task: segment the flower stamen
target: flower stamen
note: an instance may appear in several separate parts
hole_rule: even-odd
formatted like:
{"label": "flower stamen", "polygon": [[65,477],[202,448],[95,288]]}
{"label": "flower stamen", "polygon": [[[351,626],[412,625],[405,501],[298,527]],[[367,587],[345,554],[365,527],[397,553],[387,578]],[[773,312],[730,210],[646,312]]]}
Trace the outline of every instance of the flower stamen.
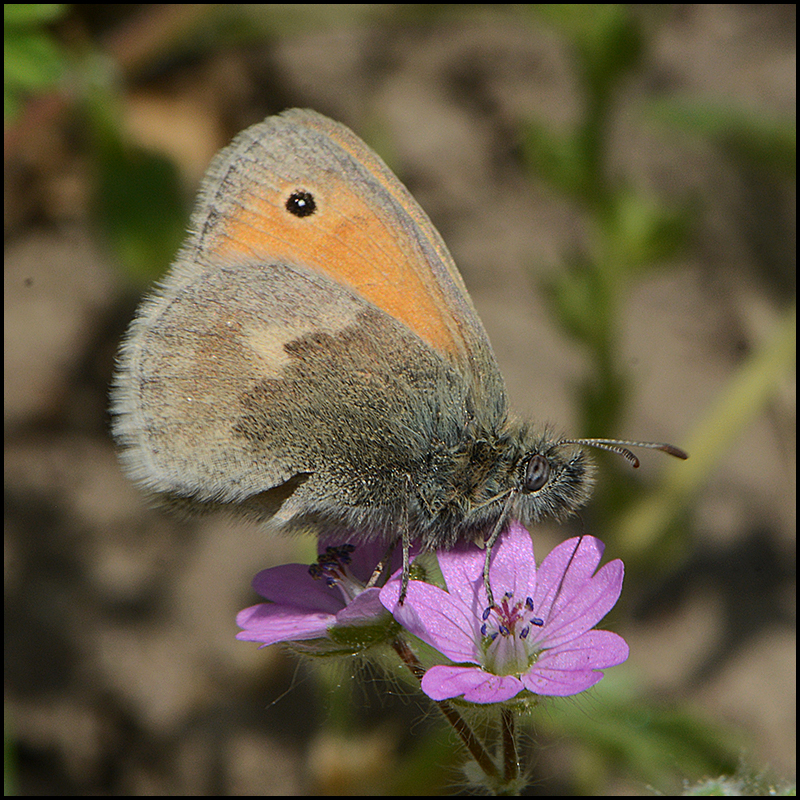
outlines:
{"label": "flower stamen", "polygon": [[331,588],[337,586],[342,593],[346,602],[350,601],[365,589],[365,585],[353,576],[348,566],[352,561],[352,554],[356,547],[350,543],[338,546],[328,546],[324,552],[318,556],[316,563],[309,566],[309,574],[316,580],[324,580],[327,586]]}
{"label": "flower stamen", "polygon": [[518,674],[528,670],[539,654],[530,636],[532,626],[541,627],[545,624],[540,618],[528,616],[533,610],[533,601],[531,597],[515,602],[513,592],[506,590],[500,603],[485,608],[481,615],[483,622],[479,630],[483,639],[482,648],[484,652],[484,667],[495,674],[501,675]]}

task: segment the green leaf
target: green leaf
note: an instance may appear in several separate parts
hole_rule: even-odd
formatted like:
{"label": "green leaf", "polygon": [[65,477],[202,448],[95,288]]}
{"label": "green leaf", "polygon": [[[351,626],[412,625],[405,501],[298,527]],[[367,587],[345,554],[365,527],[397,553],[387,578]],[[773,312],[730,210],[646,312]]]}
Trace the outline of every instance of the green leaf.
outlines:
{"label": "green leaf", "polygon": [[38,29],[41,24],[56,18],[62,13],[64,6],[49,4],[5,4],[4,12],[4,121],[13,120],[19,112],[26,95],[42,91],[58,83],[66,71],[67,59],[60,45],[44,30]]}
{"label": "green leaf", "polygon": [[98,163],[99,174],[95,200],[96,219],[104,236],[126,269],[138,279],[148,282],[165,271],[185,235],[186,225],[185,205],[177,169],[167,158],[133,147],[103,148]]}
{"label": "green leaf", "polygon": [[638,272],[674,255],[685,243],[689,227],[689,215],[687,211],[665,209],[653,199],[626,190],[619,192],[610,200],[608,212],[602,216],[605,251],[602,258],[608,269],[617,271],[622,279],[629,279],[634,271]]}
{"label": "green leaf", "polygon": [[5,42],[5,83],[22,89],[35,90],[46,88],[59,80],[64,70],[65,61],[56,43],[46,34],[34,32],[23,32],[7,38]]}
{"label": "green leaf", "polygon": [[568,132],[553,132],[540,123],[528,122],[523,133],[523,153],[529,168],[555,189],[568,195],[579,202],[586,202],[590,193],[587,177],[590,173],[587,167],[583,138]]}
{"label": "green leaf", "polygon": [[36,25],[51,22],[59,18],[66,12],[68,4],[4,4],[4,25],[12,26]]}

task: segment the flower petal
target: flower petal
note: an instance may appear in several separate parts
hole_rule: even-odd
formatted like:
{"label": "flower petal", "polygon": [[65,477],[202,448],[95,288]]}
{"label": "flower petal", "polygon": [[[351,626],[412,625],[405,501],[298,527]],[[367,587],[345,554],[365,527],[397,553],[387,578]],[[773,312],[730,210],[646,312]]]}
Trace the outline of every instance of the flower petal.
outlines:
{"label": "flower petal", "polygon": [[426,582],[411,580],[404,604],[399,604],[401,581],[395,578],[382,588],[380,594],[381,601],[399,623],[411,633],[427,643],[452,660],[459,662],[477,662],[476,641],[480,641],[479,628],[479,617],[456,596]]}
{"label": "flower petal", "polygon": [[324,580],[313,578],[309,572],[309,566],[301,564],[288,564],[263,570],[257,574],[253,580],[253,588],[263,597],[283,606],[331,613],[335,613],[344,607],[344,601],[339,590],[327,586]]}
{"label": "flower petal", "polygon": [[486,553],[471,542],[448,551],[439,551],[436,556],[449,593],[458,598],[467,606],[472,607],[474,613],[480,614],[486,604],[485,590],[483,594],[483,601],[481,601],[481,589],[483,582],[483,571]]}
{"label": "flower petal", "polygon": [[490,583],[496,603],[505,592],[510,592],[519,600],[534,596],[537,583],[537,570],[534,557],[532,540],[529,532],[520,523],[514,523],[496,542],[490,559]]}
{"label": "flower petal", "polygon": [[536,694],[548,696],[568,696],[582,692],[599,682],[603,677],[603,673],[598,670],[546,670],[535,668],[521,677],[521,681],[528,690]]}
{"label": "flower petal", "polygon": [[378,616],[387,615],[387,611],[380,602],[380,591],[376,586],[360,593],[344,608],[336,614],[336,620],[338,625],[356,625],[375,622]]}
{"label": "flower petal", "polygon": [[555,604],[557,610],[547,619],[541,642],[548,648],[552,648],[577,637],[589,630],[601,620],[615,604],[620,596],[624,574],[624,564],[618,559],[603,566],[595,575],[580,586],[572,585],[574,594],[562,604],[558,599]]}
{"label": "flower petal", "polygon": [[622,637],[613,632],[592,630],[560,646],[543,652],[536,664],[537,668],[559,669],[574,669],[579,670],[610,667],[624,662],[629,656],[629,647]]}
{"label": "flower petal", "polygon": [[236,634],[236,638],[245,641],[256,641],[269,644],[285,641],[305,640],[324,637],[329,627],[335,623],[336,619],[334,615],[321,612],[300,611],[286,606],[264,603],[247,608],[237,614],[236,622],[243,630]]}
{"label": "flower petal", "polygon": [[512,698],[523,688],[522,682],[514,676],[498,676],[484,672],[479,667],[471,667],[439,665],[430,668],[423,677],[421,684],[423,691],[434,700],[444,700],[463,695],[466,701],[478,703],[494,703],[503,702]]}
{"label": "flower petal", "polygon": [[533,599],[536,613],[546,621],[573,597],[593,575],[601,560],[604,549],[603,543],[594,537],[587,535],[566,540],[555,547],[543,561],[539,567],[536,594]]}
{"label": "flower petal", "polygon": [[600,668],[615,666],[625,661],[629,654],[629,648],[623,638],[612,632],[592,630],[559,648],[544,651],[537,662],[526,675],[521,676],[526,688],[535,693],[544,695],[565,696],[581,692],[598,682],[603,676]]}

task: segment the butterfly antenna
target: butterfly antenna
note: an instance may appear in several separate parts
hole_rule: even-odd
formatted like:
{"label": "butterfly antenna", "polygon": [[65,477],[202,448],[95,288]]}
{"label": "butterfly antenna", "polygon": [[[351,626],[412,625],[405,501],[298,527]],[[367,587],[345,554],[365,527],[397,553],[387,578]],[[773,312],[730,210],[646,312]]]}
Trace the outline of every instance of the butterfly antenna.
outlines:
{"label": "butterfly antenna", "polygon": [[684,460],[688,458],[688,453],[673,445],[665,443],[607,439],[586,438],[588,439],[576,439],[562,440],[559,444],[575,444],[594,447],[616,453],[627,459],[634,468],[638,468],[640,464],[639,460],[629,448],[636,447],[659,450],[673,456]]}

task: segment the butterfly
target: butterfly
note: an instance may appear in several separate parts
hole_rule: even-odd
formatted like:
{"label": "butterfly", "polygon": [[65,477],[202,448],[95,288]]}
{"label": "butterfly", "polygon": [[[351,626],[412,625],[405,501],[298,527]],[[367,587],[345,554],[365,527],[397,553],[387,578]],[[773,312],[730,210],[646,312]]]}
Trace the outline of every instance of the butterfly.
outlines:
{"label": "butterfly", "polygon": [[510,412],[504,382],[485,331],[454,262],[429,218],[382,160],[348,128],[313,111],[293,109],[269,118],[243,132],[214,158],[202,185],[188,238],[156,291],[143,301],[121,347],[111,395],[112,427],[126,472],[143,489],[171,507],[188,510],[227,508],[268,522],[276,530],[403,545],[405,587],[408,582],[408,552],[413,542],[428,550],[449,549],[463,541],[485,542],[487,571],[492,544],[513,519],[528,527],[547,517],[564,518],[588,501],[593,483],[593,467],[586,451],[590,445],[618,451],[637,464],[629,446],[653,447],[683,458],[685,453],[668,444],[556,437],[549,428],[516,419]]}

